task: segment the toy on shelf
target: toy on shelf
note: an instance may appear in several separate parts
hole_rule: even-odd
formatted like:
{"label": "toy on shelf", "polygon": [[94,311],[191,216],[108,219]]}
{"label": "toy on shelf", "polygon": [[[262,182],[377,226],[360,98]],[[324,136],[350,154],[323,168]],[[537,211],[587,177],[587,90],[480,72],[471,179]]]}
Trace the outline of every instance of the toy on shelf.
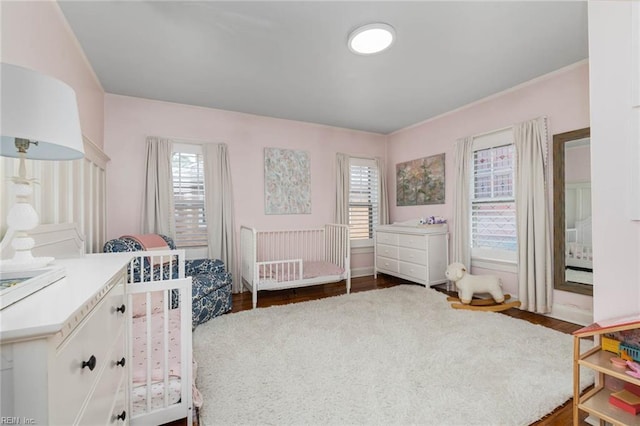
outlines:
{"label": "toy on shelf", "polygon": [[626,361],[626,366],[630,368],[632,370],[627,370],[626,373],[627,374],[631,376],[636,378],[640,378],[640,364],[637,363],[633,361]]}
{"label": "toy on shelf", "polygon": [[419,220],[419,224],[422,225],[429,225],[444,224],[448,223],[446,219],[440,216],[427,216],[429,217],[421,218]]}
{"label": "toy on shelf", "polygon": [[[517,301],[505,303],[506,300],[510,299],[510,295],[503,294],[499,278],[495,276],[483,275],[470,275],[463,264],[455,262],[447,267],[445,274],[447,278],[455,283],[458,290],[458,298],[451,297],[446,300],[460,303],[452,303],[452,307],[458,309],[493,311],[501,311],[520,306],[521,302]],[[473,295],[477,293],[489,293],[493,299],[473,299]]]}
{"label": "toy on shelf", "polygon": [[626,369],[627,365],[627,361],[619,357],[612,357],[611,356],[610,361],[614,367],[622,369]]}
{"label": "toy on shelf", "polygon": [[637,386],[630,383],[624,383],[623,388],[610,394],[609,403],[634,415],[640,414],[640,388]]}

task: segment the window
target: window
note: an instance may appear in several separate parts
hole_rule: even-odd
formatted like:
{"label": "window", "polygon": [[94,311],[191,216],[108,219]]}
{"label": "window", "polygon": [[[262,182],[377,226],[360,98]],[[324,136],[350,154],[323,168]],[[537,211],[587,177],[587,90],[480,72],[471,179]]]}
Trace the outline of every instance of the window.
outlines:
{"label": "window", "polygon": [[515,149],[512,140],[512,131],[510,129],[474,139],[474,145],[471,202],[471,235],[472,257],[479,258],[490,258],[500,260],[516,260],[517,240],[516,215],[514,185]]}
{"label": "window", "polygon": [[379,183],[378,168],[375,160],[371,159],[350,158],[350,181],[349,204],[349,218],[350,236],[351,240],[373,240],[373,227],[379,223],[378,217],[379,195]]}
{"label": "window", "polygon": [[204,246],[208,245],[205,208],[204,167],[201,146],[181,144],[174,144],[174,151],[172,159],[173,188],[175,216],[175,242],[177,247],[193,247]]}

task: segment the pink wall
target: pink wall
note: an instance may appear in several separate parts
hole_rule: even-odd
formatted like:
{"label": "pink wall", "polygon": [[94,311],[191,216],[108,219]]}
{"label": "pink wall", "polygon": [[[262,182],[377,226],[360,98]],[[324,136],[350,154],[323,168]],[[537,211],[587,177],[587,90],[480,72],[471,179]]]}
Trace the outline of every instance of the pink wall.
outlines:
{"label": "pink wall", "polygon": [[[484,101],[478,102],[389,135],[388,155],[390,214],[394,221],[406,220],[422,216],[436,214],[451,220],[454,179],[453,167],[454,145],[457,139],[498,129],[541,116],[547,116],[549,121],[549,135],[589,126],[589,76],[587,63],[581,63],[532,81],[510,91],[495,95]],[[395,165],[401,162],[445,152],[446,160],[445,205],[439,205],[399,207],[395,205]]]}
{"label": "pink wall", "polygon": [[18,65],[35,70],[59,79],[70,85],[75,90],[78,101],[82,133],[98,146],[103,148],[104,122],[104,92],[67,22],[55,0],[44,1],[2,1],[1,6],[1,32],[2,62]]}
{"label": "pink wall", "polygon": [[[335,152],[367,156],[384,156],[386,138],[382,135],[293,121],[270,118],[233,112],[107,94],[105,98],[105,150],[112,160],[108,166],[107,189],[108,220],[107,239],[140,231],[141,201],[143,194],[145,138],[152,135],[175,138],[227,143],[229,150],[235,201],[236,226],[249,225],[260,229],[275,229],[315,227],[333,221],[335,201]],[[307,151],[310,155],[312,207],[310,215],[264,215],[264,169],[263,152],[265,147],[285,148]],[[353,257],[353,266],[358,267],[367,262],[372,263],[372,259]]]}
{"label": "pink wall", "polygon": [[[387,152],[388,182],[390,205],[390,214],[392,221],[402,221],[429,215],[441,215],[451,222],[454,181],[454,144],[457,139],[507,127],[513,124],[542,116],[548,116],[550,142],[551,135],[581,128],[589,127],[589,65],[585,62],[581,62],[480,101],[389,135]],[[437,205],[399,207],[395,205],[395,165],[402,162],[445,152],[445,204]],[[592,298],[570,293],[554,291],[554,301],[559,304],[575,305],[581,309],[591,310]],[[498,272],[502,279],[506,291],[517,295],[517,276],[512,273]],[[496,273],[494,270],[485,273]]]}
{"label": "pink wall", "polygon": [[[108,176],[108,238],[139,231],[143,178],[145,137],[150,135],[228,143],[231,160],[237,225],[246,224],[266,229],[315,226],[332,220],[334,205],[334,160],[336,152],[384,157],[386,146],[391,218],[393,222],[428,215],[441,215],[450,219],[453,188],[453,144],[457,138],[493,130],[545,114],[549,119],[550,135],[589,126],[588,81],[588,63],[581,63],[482,101],[387,136],[298,122],[107,94],[105,98],[105,151],[111,158]],[[306,150],[310,153],[312,178],[312,213],[308,215],[265,215],[263,192],[263,150],[266,146]],[[446,203],[442,205],[409,207],[395,207],[395,164],[400,162],[446,152]],[[591,298],[562,292],[555,292],[555,302],[591,311]],[[515,274],[501,272],[506,291],[517,295],[517,283]],[[371,254],[354,255],[353,268],[371,266]]]}

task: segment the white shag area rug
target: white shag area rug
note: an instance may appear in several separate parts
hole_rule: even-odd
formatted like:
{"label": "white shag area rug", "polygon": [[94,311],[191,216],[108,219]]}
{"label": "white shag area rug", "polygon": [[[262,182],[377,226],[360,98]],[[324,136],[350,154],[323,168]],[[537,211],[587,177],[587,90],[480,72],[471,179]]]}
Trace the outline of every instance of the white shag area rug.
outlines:
{"label": "white shag area rug", "polygon": [[[193,336],[194,355],[199,365],[197,383],[204,397],[201,419],[203,425],[258,424],[285,425],[402,424],[441,425],[528,425],[549,413],[572,397],[572,336],[497,313],[453,310],[443,294],[420,286],[403,285],[395,287],[295,304],[265,308],[221,316],[198,327]],[[586,387],[591,379],[587,378],[581,386]]]}

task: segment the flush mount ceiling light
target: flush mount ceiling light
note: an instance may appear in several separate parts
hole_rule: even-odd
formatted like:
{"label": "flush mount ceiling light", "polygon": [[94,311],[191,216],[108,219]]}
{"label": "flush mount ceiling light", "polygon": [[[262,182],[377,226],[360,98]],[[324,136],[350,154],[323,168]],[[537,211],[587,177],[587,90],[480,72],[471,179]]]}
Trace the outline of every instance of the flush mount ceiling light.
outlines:
{"label": "flush mount ceiling light", "polygon": [[395,38],[395,31],[392,26],[384,23],[374,23],[359,27],[350,34],[348,40],[348,46],[351,51],[357,54],[364,55],[369,55],[381,52],[391,46]]}

